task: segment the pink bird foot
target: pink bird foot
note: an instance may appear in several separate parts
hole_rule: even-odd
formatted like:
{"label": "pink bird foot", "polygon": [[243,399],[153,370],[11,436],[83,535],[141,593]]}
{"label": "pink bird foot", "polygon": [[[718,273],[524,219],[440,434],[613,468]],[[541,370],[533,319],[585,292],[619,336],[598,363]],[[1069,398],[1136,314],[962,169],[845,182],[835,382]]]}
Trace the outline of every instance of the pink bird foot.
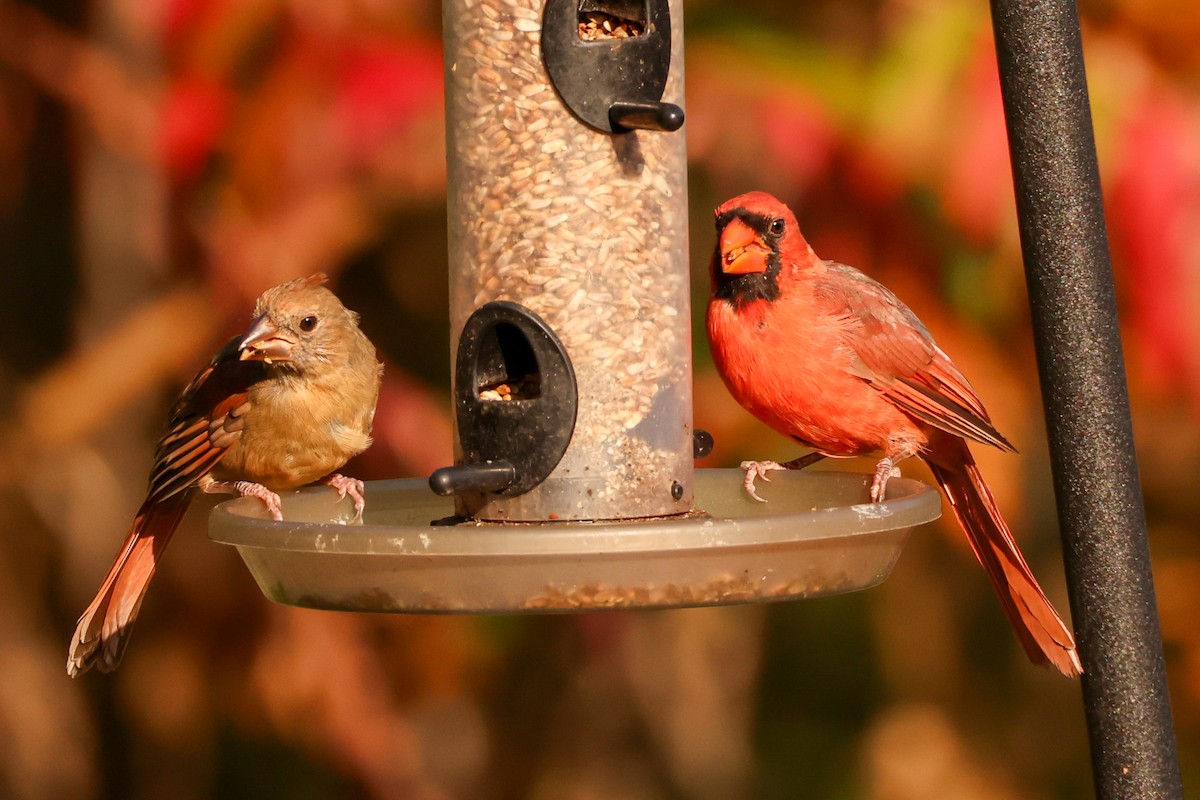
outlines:
{"label": "pink bird foot", "polygon": [[888,481],[892,478],[901,477],[901,471],[891,458],[885,457],[878,462],[870,493],[871,502],[882,502],[886,495],[886,488]]}
{"label": "pink bird foot", "polygon": [[784,465],[774,461],[745,461],[740,464],[740,468],[746,472],[744,483],[745,491],[756,501],[766,503],[765,499],[759,497],[755,490],[755,481],[759,478],[770,481],[768,474],[770,471],[786,469]]}
{"label": "pink bird foot", "polygon": [[203,492],[211,494],[218,493],[227,493],[258,498],[265,504],[272,517],[276,521],[282,521],[281,500],[278,494],[271,491],[261,484],[243,480],[233,481],[219,481],[211,479],[199,481],[199,486]]}
{"label": "pink bird foot", "polygon": [[755,480],[760,477],[765,480],[770,481],[767,472],[781,469],[788,470],[798,470],[803,469],[825,458],[824,454],[813,452],[781,464],[774,461],[746,461],[741,463],[740,468],[746,471],[744,486],[748,494],[758,502],[768,502],[756,494],[754,486]]}
{"label": "pink bird foot", "polygon": [[361,520],[365,508],[364,485],[362,480],[335,473],[321,479],[318,483],[327,485],[337,490],[340,501],[349,495],[354,503],[356,513],[350,523],[355,523]]}

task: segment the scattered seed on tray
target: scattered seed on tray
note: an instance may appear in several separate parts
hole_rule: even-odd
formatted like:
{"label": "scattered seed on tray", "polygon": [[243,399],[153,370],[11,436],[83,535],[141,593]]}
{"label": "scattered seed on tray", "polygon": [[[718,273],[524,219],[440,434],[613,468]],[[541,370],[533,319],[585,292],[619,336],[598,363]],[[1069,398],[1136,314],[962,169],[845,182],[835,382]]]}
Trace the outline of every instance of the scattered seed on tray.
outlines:
{"label": "scattered seed on tray", "polygon": [[738,576],[723,574],[703,583],[648,585],[614,585],[594,583],[564,588],[549,584],[544,593],[529,599],[525,604],[525,608],[543,610],[610,609],[631,607],[693,605],[701,605],[795,598],[832,592],[847,582],[843,579],[825,582],[802,580],[780,580],[767,583],[745,575]]}

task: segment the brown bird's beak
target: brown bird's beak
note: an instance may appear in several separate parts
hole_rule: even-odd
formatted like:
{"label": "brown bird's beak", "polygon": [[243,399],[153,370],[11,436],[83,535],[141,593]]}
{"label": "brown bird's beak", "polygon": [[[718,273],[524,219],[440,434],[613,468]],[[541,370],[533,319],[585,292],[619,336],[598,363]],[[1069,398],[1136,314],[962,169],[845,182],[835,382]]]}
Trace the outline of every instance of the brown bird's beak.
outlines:
{"label": "brown bird's beak", "polygon": [[282,336],[278,327],[265,314],[255,319],[239,345],[240,360],[258,360],[270,364],[276,361],[290,361],[293,342]]}
{"label": "brown bird's beak", "polygon": [[768,258],[771,252],[770,248],[764,244],[758,234],[740,218],[734,217],[725,227],[721,234],[719,246],[721,257],[720,268],[724,273],[734,275],[753,273],[766,273],[768,266]]}

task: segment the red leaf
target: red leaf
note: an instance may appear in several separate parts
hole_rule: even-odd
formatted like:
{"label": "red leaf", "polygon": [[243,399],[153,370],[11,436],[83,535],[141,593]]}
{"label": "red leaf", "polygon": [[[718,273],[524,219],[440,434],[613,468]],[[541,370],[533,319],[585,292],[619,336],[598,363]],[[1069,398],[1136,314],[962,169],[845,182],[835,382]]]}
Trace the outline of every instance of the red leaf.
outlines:
{"label": "red leaf", "polygon": [[420,113],[439,101],[443,90],[441,49],[422,41],[410,40],[402,42],[377,41],[358,46],[346,53],[341,60],[337,104],[335,112],[350,152],[360,156],[368,154],[380,146],[393,131],[404,126]]}
{"label": "red leaf", "polygon": [[197,78],[182,78],[171,85],[164,100],[158,135],[158,152],[168,174],[174,181],[185,181],[197,175],[204,167],[227,123],[232,102],[228,89],[214,82]]}

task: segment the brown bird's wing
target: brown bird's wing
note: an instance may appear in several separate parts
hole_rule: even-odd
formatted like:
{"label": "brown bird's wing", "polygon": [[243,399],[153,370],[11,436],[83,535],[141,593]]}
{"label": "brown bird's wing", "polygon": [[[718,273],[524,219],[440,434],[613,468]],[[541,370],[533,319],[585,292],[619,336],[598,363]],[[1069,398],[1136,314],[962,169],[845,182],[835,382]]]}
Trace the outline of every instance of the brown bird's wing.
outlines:
{"label": "brown bird's wing", "polygon": [[209,365],[194,378],[172,410],[167,431],[159,441],[149,483],[147,502],[164,500],[194,485],[217,464],[225,452],[237,439],[244,425],[244,417],[249,408],[249,388],[266,377],[266,366],[260,361],[240,361],[238,349],[239,338],[235,337],[226,344]]}
{"label": "brown bird's wing", "polygon": [[67,670],[72,677],[96,665],[101,671],[112,671],[119,663],[129,639],[128,635],[156,567],[158,559],[187,510],[187,501],[183,491],[192,486],[217,463],[242,430],[250,386],[265,377],[265,367],[261,362],[239,361],[236,337],[220,350],[214,360],[192,380],[173,409],[166,434],[159,441],[148,493],[117,555],[95,597],[80,617],[70,647]]}
{"label": "brown bird's wing", "polygon": [[1015,452],[1015,448],[993,426],[985,408],[965,377],[938,346],[916,315],[885,287],[854,268],[835,262],[825,262],[827,269],[817,280],[816,295],[848,323],[849,343],[854,355],[852,370],[856,376],[868,382],[897,406],[914,417],[949,433]]}

